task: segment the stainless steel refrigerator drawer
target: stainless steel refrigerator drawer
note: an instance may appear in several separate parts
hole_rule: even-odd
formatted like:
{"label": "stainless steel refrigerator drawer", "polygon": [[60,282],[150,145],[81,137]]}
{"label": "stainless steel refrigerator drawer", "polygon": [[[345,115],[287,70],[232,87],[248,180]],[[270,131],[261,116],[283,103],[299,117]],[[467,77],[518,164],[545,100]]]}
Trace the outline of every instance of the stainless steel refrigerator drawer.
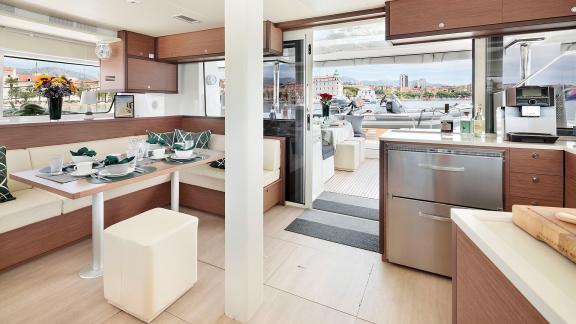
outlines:
{"label": "stainless steel refrigerator drawer", "polygon": [[391,262],[422,270],[447,276],[451,276],[452,265],[451,260],[451,227],[450,210],[452,206],[394,197],[389,197],[388,204],[386,231],[387,249],[387,258]]}
{"label": "stainless steel refrigerator drawer", "polygon": [[503,209],[503,156],[496,152],[488,151],[460,151],[436,149],[431,148],[426,151],[394,150],[388,150],[388,190],[391,195],[396,196],[463,206],[497,210]]}

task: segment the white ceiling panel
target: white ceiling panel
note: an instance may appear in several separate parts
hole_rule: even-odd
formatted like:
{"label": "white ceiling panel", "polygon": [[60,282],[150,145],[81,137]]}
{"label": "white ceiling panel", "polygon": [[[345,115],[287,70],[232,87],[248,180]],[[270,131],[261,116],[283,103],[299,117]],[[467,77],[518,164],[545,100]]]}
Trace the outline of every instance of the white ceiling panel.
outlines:
{"label": "white ceiling panel", "polygon": [[[94,25],[117,30],[125,29],[153,36],[158,36],[220,27],[224,25],[224,0],[136,0],[137,4],[132,4],[125,0],[92,0],[88,1],[68,0],[0,0],[0,2],[40,13],[74,20]],[[264,0],[265,5],[264,12],[265,19],[275,22],[279,22],[381,7],[385,4],[383,0]],[[183,14],[200,21],[200,23],[190,24],[173,19],[172,15]]]}

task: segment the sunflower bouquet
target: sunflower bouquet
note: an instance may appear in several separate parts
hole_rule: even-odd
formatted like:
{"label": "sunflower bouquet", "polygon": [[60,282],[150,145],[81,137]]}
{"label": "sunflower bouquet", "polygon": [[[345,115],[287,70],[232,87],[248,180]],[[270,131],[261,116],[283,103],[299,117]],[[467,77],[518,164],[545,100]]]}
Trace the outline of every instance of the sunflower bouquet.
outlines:
{"label": "sunflower bouquet", "polygon": [[77,87],[73,81],[63,76],[54,77],[46,74],[43,74],[36,77],[36,82],[33,88],[35,93],[42,97],[51,98],[60,98],[72,95],[79,91]]}

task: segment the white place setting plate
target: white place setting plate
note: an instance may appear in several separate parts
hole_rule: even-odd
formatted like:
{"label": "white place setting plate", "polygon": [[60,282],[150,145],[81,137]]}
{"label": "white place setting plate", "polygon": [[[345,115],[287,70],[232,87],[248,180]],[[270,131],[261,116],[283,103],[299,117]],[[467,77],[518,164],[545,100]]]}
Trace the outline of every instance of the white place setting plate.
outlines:
{"label": "white place setting plate", "polygon": [[135,168],[131,167],[126,171],[121,173],[112,173],[109,171],[105,169],[100,171],[99,174],[100,176],[107,177],[120,177],[128,175],[134,172],[135,170]]}
{"label": "white place setting plate", "polygon": [[99,170],[95,169],[91,169],[91,170],[85,172],[75,171],[70,173],[71,176],[80,177],[82,177],[92,175],[98,173]]}
{"label": "white place setting plate", "polygon": [[157,156],[150,156],[149,158],[153,160],[162,160],[170,156],[167,154],[163,154],[165,155]]}
{"label": "white place setting plate", "polygon": [[177,154],[172,154],[171,156],[170,154],[170,159],[181,161],[188,161],[196,158],[198,156],[195,154],[190,155],[192,156],[186,157],[179,157],[175,155]]}

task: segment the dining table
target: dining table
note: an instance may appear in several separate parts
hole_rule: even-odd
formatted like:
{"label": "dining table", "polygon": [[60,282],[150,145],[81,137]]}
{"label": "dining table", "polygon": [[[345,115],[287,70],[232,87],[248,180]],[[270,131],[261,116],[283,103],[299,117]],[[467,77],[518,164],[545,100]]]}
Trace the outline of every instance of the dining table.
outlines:
{"label": "dining table", "polygon": [[195,153],[202,158],[188,162],[146,159],[145,165],[153,167],[152,171],[124,179],[106,179],[100,183],[95,183],[88,178],[79,177],[76,181],[61,183],[37,176],[41,169],[34,169],[12,173],[10,177],[14,180],[70,199],[77,199],[88,196],[92,196],[92,260],[90,265],[80,271],[80,278],[96,278],[102,276],[103,272],[102,255],[104,227],[104,192],[164,175],[171,174],[171,210],[179,211],[179,174],[181,170],[191,168],[224,158],[224,152],[205,149],[196,149]]}

